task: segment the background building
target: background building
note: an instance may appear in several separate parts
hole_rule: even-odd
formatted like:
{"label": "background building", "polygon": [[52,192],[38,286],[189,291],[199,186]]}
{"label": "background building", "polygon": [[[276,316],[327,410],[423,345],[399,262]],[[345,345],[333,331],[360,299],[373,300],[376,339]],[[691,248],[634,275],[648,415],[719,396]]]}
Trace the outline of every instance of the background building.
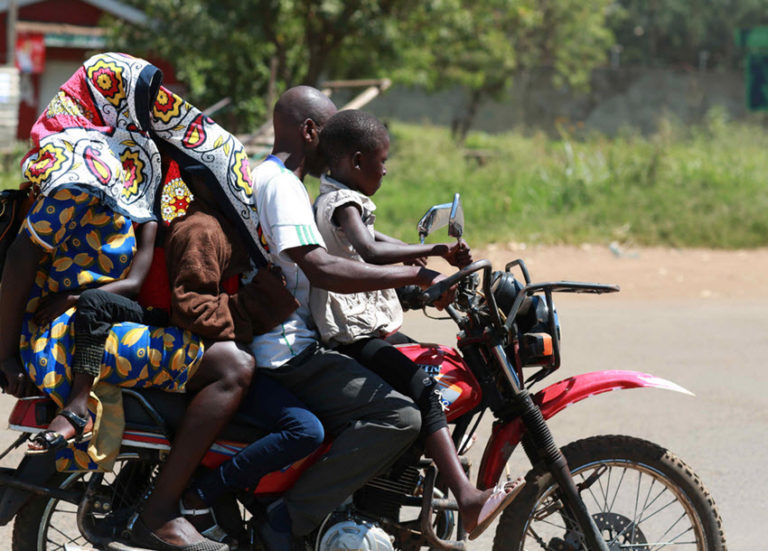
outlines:
{"label": "background building", "polygon": [[[143,12],[116,0],[15,0],[17,15],[15,26],[15,65],[18,70],[18,122],[15,137],[20,140],[27,140],[32,125],[63,82],[67,80],[91,54],[107,49],[107,30],[98,26],[106,14],[138,25],[146,25],[148,20]],[[4,60],[9,66],[8,45],[9,0],[0,0],[0,60]],[[175,89],[177,84],[172,68],[161,60],[151,59],[164,72],[164,83]],[[4,78],[0,73],[0,102],[2,102]],[[8,75],[9,82],[13,87],[13,75]]]}

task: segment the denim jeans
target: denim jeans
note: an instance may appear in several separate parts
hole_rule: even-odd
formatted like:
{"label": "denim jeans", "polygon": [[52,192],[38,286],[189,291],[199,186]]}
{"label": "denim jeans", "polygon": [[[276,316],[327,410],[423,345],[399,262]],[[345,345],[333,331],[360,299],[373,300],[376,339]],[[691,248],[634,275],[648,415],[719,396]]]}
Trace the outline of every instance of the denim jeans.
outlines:
{"label": "denim jeans", "polygon": [[282,385],[261,373],[257,372],[239,410],[239,416],[247,418],[249,423],[270,433],[257,440],[242,450],[234,457],[214,470],[206,473],[195,481],[191,488],[210,506],[225,492],[254,488],[263,476],[287,466],[313,452],[323,442],[324,436],[323,426],[314,414],[307,409],[304,404]]}

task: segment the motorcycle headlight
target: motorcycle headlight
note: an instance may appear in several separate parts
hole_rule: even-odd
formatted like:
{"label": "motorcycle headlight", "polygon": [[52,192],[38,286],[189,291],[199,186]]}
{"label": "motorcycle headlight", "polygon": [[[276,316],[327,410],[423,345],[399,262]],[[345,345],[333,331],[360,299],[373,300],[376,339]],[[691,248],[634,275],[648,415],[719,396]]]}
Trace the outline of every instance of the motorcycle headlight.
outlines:
{"label": "motorcycle headlight", "polygon": [[497,305],[505,315],[508,314],[517,296],[523,290],[523,285],[509,272],[496,271],[492,275],[491,289]]}
{"label": "motorcycle headlight", "polygon": [[523,366],[544,366],[555,367],[555,345],[559,344],[560,334],[559,320],[555,309],[553,313],[554,319],[554,332],[550,326],[549,321],[550,312],[546,300],[540,296],[532,296],[531,301],[531,306],[525,314],[518,317],[519,354]]}
{"label": "motorcycle headlight", "polygon": [[[549,321],[549,308],[544,297],[535,294],[525,301],[516,316],[515,323],[519,345],[519,355],[523,366],[540,366],[554,363],[554,351],[555,339],[559,343],[560,335],[559,321],[556,310],[553,312],[555,323],[554,333],[550,328]],[[510,272],[494,272],[492,281],[491,289],[498,306],[505,314],[509,314],[512,305],[524,286]]]}

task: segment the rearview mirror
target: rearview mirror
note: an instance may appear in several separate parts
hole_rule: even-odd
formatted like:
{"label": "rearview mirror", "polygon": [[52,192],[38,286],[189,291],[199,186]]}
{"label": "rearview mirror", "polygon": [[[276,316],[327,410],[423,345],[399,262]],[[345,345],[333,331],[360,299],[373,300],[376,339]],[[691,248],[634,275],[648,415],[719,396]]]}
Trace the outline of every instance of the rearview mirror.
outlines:
{"label": "rearview mirror", "polygon": [[436,205],[431,207],[420,220],[417,225],[420,242],[423,244],[427,236],[434,231],[439,229],[447,225],[449,235],[458,239],[463,235],[464,218],[460,198],[460,194],[456,192],[452,203],[447,203]]}

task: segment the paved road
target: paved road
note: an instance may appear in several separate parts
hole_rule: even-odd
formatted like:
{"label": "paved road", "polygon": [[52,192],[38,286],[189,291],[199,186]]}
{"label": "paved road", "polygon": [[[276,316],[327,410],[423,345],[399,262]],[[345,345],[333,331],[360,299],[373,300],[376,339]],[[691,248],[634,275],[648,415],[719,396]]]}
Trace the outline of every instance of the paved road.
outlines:
{"label": "paved road", "polygon": [[[622,433],[645,438],[673,449],[698,472],[716,500],[724,521],[730,550],[764,549],[765,541],[760,525],[768,516],[766,472],[768,463],[768,394],[768,368],[768,299],[750,302],[730,300],[632,301],[616,296],[561,297],[557,304],[562,322],[564,365],[553,380],[582,372],[616,368],[646,371],[672,380],[695,392],[696,398],[659,390],[632,390],[598,396],[566,410],[551,421],[551,428],[559,444],[594,434]],[[416,338],[445,343],[455,343],[452,322],[425,320],[421,314],[407,314],[404,330]],[[471,546],[472,551],[491,549],[493,528]],[[0,528],[0,549],[10,549],[10,527]],[[0,418],[6,418],[13,400],[0,396]],[[514,472],[528,469],[517,451],[511,463]],[[478,465],[481,447],[469,451]],[[14,435],[6,430],[0,436],[3,441],[11,441]]]}
{"label": "paved road", "polygon": [[[768,301],[628,301],[617,296],[565,296],[556,301],[561,321],[564,361],[559,373],[550,376],[552,382],[578,373],[617,368],[649,372],[670,379],[697,394],[695,398],[676,393],[653,389],[623,391],[597,396],[568,409],[551,420],[550,425],[558,445],[595,434],[626,434],[644,438],[672,449],[697,471],[717,502],[724,523],[730,550],[766,549],[762,524],[768,517],[768,485],[765,474],[768,469],[768,373]],[[425,321],[420,315],[409,315],[404,329],[416,338],[446,343],[454,342],[452,322]],[[469,547],[473,551],[491,549],[494,527]],[[521,450],[516,450],[511,463],[514,472],[529,469]],[[481,446],[470,450],[474,465],[479,465]],[[488,422],[481,429],[488,431]]]}

